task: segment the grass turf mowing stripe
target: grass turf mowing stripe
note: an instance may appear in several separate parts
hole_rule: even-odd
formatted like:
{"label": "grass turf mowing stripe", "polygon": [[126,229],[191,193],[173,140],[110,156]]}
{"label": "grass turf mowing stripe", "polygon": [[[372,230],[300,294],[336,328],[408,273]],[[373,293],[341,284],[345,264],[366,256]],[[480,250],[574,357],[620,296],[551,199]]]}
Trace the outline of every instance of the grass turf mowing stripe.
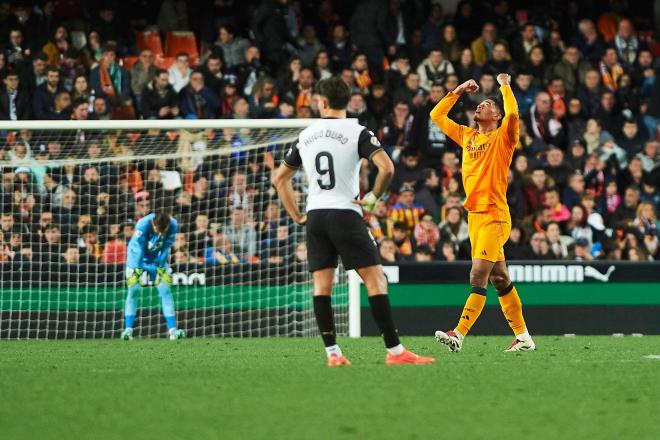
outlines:
{"label": "grass turf mowing stripe", "polygon": [[13,341],[0,343],[0,431],[2,439],[116,438],[173,439],[311,439],[355,438],[360,439],[443,438],[458,437],[523,439],[590,438],[622,438],[651,439],[660,437],[660,426],[653,422],[660,400],[660,364],[641,360],[660,345],[660,336],[626,337],[535,337],[539,351],[531,353],[502,353],[510,337],[467,337],[462,353],[452,354],[436,344],[432,337],[404,338],[403,343],[419,353],[436,355],[436,365],[386,367],[380,338],[342,339],[338,341],[354,365],[340,369],[326,368],[322,344],[318,338],[198,339],[180,341],[148,340]]}

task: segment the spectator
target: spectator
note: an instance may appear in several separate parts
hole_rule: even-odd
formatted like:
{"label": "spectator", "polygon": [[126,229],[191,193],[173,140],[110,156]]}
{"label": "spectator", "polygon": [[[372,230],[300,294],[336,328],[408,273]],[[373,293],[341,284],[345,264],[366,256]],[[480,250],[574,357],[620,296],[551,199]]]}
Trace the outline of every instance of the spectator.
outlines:
{"label": "spectator", "polygon": [[442,242],[451,242],[454,246],[455,250],[459,250],[464,249],[469,241],[468,227],[467,223],[463,218],[463,212],[461,208],[456,206],[446,208],[445,220],[439,224],[439,229]]}
{"label": "spectator", "polygon": [[561,235],[559,223],[553,222],[547,225],[546,238],[548,243],[549,251],[553,254],[555,259],[566,259],[569,254],[568,247],[573,243],[573,239],[567,236]]}
{"label": "spectator", "polygon": [[[456,72],[458,76],[459,82],[464,82],[470,79],[475,79],[475,80],[481,76],[481,69],[474,61],[472,50],[468,48],[462,50],[459,62],[454,65]],[[454,89],[448,90],[450,91]]]}
{"label": "spectator", "polygon": [[[34,98],[34,90],[46,81],[48,62],[47,56],[42,52],[37,52],[32,60],[32,67],[28,69],[27,66],[22,72],[21,80],[26,87],[31,96]],[[1,57],[5,57],[3,53]]]}
{"label": "spectator", "polygon": [[378,131],[378,123],[371,113],[369,111],[363,96],[358,93],[353,93],[349,101],[347,108],[347,118],[356,118],[360,124],[366,127],[373,132]]}
{"label": "spectator", "polygon": [[282,91],[282,92],[286,98],[292,100],[295,104],[296,109],[310,106],[312,102],[313,89],[314,83],[314,76],[312,68],[301,68],[298,81],[293,85],[291,89]]}
{"label": "spectator", "polygon": [[422,171],[419,188],[417,190],[415,196],[416,201],[423,207],[425,213],[431,216],[436,223],[440,220],[440,203],[441,197],[440,180],[436,171],[431,168],[427,168]]}
{"label": "spectator", "polygon": [[[422,37],[422,47],[427,51],[431,50],[443,36],[443,9],[441,4],[436,3],[431,5],[430,12],[428,19],[421,27]],[[454,29],[454,39],[455,37],[455,27]]]}
{"label": "spectator", "polygon": [[302,66],[312,67],[317,54],[317,53],[323,49],[323,46],[317,37],[315,28],[311,25],[304,25],[301,35],[297,42],[298,44],[297,52],[301,59]]}
{"label": "spectator", "polygon": [[619,59],[621,59],[624,65],[631,67],[635,64],[640,46],[640,44],[631,21],[626,18],[622,18],[618,24],[618,31],[613,41],[615,49]]}
{"label": "spectator", "polygon": [[6,63],[15,69],[20,70],[25,62],[29,59],[31,52],[29,48],[25,44],[22,30],[18,27],[12,28],[9,33],[9,41],[4,51],[6,59]]}
{"label": "spectator", "polygon": [[141,113],[145,119],[171,119],[179,116],[180,112],[178,102],[178,97],[173,87],[169,82],[169,75],[166,70],[160,69],[156,71],[154,80],[144,90],[141,102]]}
{"label": "spectator", "polygon": [[59,120],[63,120],[70,119],[72,114],[71,99],[69,92],[65,90],[60,90],[55,96],[53,109],[50,113],[46,119]]}
{"label": "spectator", "polygon": [[394,56],[392,61],[384,74],[384,86],[388,95],[393,95],[397,90],[405,85],[405,78],[411,70],[410,61],[407,53],[402,50],[398,50]]}
{"label": "spectator", "polygon": [[438,47],[435,47],[430,50],[428,57],[418,66],[417,70],[420,80],[419,86],[425,91],[429,93],[431,86],[435,83],[442,83],[445,81],[447,74],[454,74],[454,69],[450,61],[444,59],[442,50]]}
{"label": "spectator", "polygon": [[640,159],[642,168],[645,172],[650,173],[660,165],[660,141],[651,140],[645,143],[642,151],[638,153],[635,157]]}
{"label": "spectator", "polygon": [[550,72],[548,62],[546,64],[545,55],[541,46],[535,46],[530,52],[527,60],[522,63],[522,67],[533,75],[532,85],[539,89],[543,89],[550,77]]}
{"label": "spectator", "polygon": [[578,85],[583,83],[587,72],[591,67],[589,63],[581,59],[579,50],[574,46],[569,46],[564,53],[561,61],[554,65],[552,71],[553,75],[562,79],[567,93],[571,95],[577,92]]}
{"label": "spectator", "polygon": [[333,73],[331,69],[329,55],[326,49],[322,49],[317,52],[312,64],[314,69],[314,76],[320,80],[329,78],[333,76]]}
{"label": "spectator", "polygon": [[231,212],[231,222],[223,229],[223,234],[227,236],[232,244],[232,248],[236,250],[239,256],[246,257],[252,257],[256,256],[257,247],[256,236],[256,231],[246,223],[246,212],[239,206],[235,206]]}
{"label": "spectator", "polygon": [[545,170],[547,175],[551,177],[560,192],[565,188],[571,171],[564,161],[564,154],[562,150],[558,148],[550,148],[546,155],[546,165]]}
{"label": "spectator", "polygon": [[637,215],[637,209],[640,199],[640,191],[635,187],[631,186],[626,188],[623,199],[623,203],[618,206],[612,215],[611,222],[614,227],[619,226],[624,227],[633,221]]}
{"label": "spectator", "polygon": [[217,117],[220,104],[219,99],[212,90],[205,86],[203,74],[196,70],[190,76],[190,81],[188,85],[179,92],[179,106],[182,116],[187,119],[211,119]]}
{"label": "spectator", "polygon": [[131,71],[131,88],[133,93],[137,100],[138,108],[140,105],[140,101],[144,90],[154,79],[158,70],[158,68],[153,64],[154,56],[152,51],[148,49],[140,51],[138,62],[133,67]]}
{"label": "spectator", "polygon": [[211,244],[211,237],[209,231],[209,217],[204,213],[200,213],[195,216],[194,224],[195,229],[190,234],[188,241],[189,244],[188,249],[192,257],[198,259],[204,257],[205,251]]}
{"label": "spectator", "polygon": [[220,49],[216,53],[221,53],[225,65],[229,70],[242,63],[244,59],[244,54],[249,46],[248,40],[236,35],[236,30],[231,24],[224,24],[219,27],[217,40],[214,44],[214,49]]}
{"label": "spectator", "polygon": [[[89,120],[89,104],[87,100],[83,98],[77,98],[71,105],[72,112],[71,113],[71,120]],[[101,96],[99,99],[103,99]]]}
{"label": "spectator", "polygon": [[528,55],[532,48],[540,44],[540,41],[536,33],[534,25],[530,23],[526,23],[521,26],[520,34],[513,40],[511,52],[513,57],[516,59],[524,59],[528,57]]}
{"label": "spectator", "polygon": [[402,261],[411,261],[413,258],[413,248],[414,248],[411,231],[406,222],[397,222],[395,221],[393,226],[391,239],[392,239],[397,249],[397,253]]}
{"label": "spectator", "polygon": [[423,104],[425,96],[425,92],[420,86],[420,77],[418,73],[414,72],[409,72],[405,78],[404,85],[395,91],[393,98],[394,102],[404,102],[413,107],[418,107]]}
{"label": "spectator", "polygon": [[623,67],[619,64],[616,49],[610,47],[605,50],[603,57],[599,64],[598,64],[601,76],[602,83],[604,87],[612,91],[618,90],[619,85],[619,81],[624,72]]}
{"label": "spectator", "polygon": [[583,237],[575,239],[575,261],[589,261],[593,260],[593,256],[591,254],[591,246],[589,240]]}
{"label": "spectator", "polygon": [[515,77],[515,83],[513,87],[515,97],[518,104],[519,113],[523,115],[528,113],[533,104],[538,91],[535,87],[532,87],[532,77],[530,73],[524,70],[520,70]]}
{"label": "spectator", "polygon": [[34,108],[34,116],[38,119],[54,119],[55,111],[55,98],[58,93],[64,90],[60,83],[60,78],[59,69],[55,66],[48,66],[45,77],[46,77],[42,84],[37,87],[34,94],[33,104]]}
{"label": "spectator", "polygon": [[527,215],[535,212],[546,203],[545,198],[546,192],[550,187],[548,183],[547,175],[543,167],[538,166],[534,168],[531,174],[531,182],[523,188],[523,190],[525,197],[525,208]]}
{"label": "spectator", "polygon": [[556,258],[554,254],[550,250],[547,238],[545,233],[541,232],[535,232],[532,236],[530,243],[531,258],[535,260],[552,260]]}
{"label": "spectator", "polygon": [[332,64],[333,72],[336,73],[350,66],[354,54],[357,50],[348,37],[348,33],[344,25],[338,24],[333,27],[331,41],[328,47],[328,51]]}
{"label": "spectator", "polygon": [[455,66],[460,60],[462,52],[462,47],[457,38],[456,28],[451,24],[445,24],[443,28],[442,35],[438,44],[443,53],[450,62]]}
{"label": "spectator", "polygon": [[5,120],[27,120],[32,118],[32,103],[30,96],[26,90],[21,89],[19,75],[15,72],[8,72],[3,79],[5,87],[0,93],[0,119]]}
{"label": "spectator", "polygon": [[511,58],[508,52],[506,44],[501,42],[499,42],[494,44],[491,57],[482,67],[482,71],[492,73],[496,75],[504,72],[509,73],[513,73],[513,66],[511,62]]}
{"label": "spectator", "polygon": [[[398,162],[401,155],[409,144],[411,134],[414,120],[414,116],[411,113],[409,104],[404,101],[400,101],[395,104],[392,114],[388,116],[388,121],[385,125],[382,132],[382,143],[387,152],[392,157],[393,161]],[[417,154],[409,150],[412,156]]]}
{"label": "spectator", "polygon": [[128,72],[121,66],[116,63],[116,57],[115,46],[107,45],[102,48],[102,55],[99,64],[90,70],[90,84],[96,95],[106,97],[110,102],[113,107],[123,105],[130,101],[130,77]]}
{"label": "spectator", "polygon": [[264,52],[265,63],[273,70],[280,66],[287,59],[288,55],[287,45],[297,47],[297,42],[287,26],[285,19],[287,12],[287,6],[286,2],[262,2],[254,14],[251,29],[254,34],[259,45],[263,48]]}
{"label": "spectator", "polygon": [[199,69],[203,75],[205,84],[219,97],[223,92],[223,87],[225,83],[225,79],[223,71],[222,59],[218,54],[211,53],[207,58],[203,65]]}
{"label": "spectator", "polygon": [[397,247],[392,238],[387,237],[382,239],[379,245],[379,254],[382,261],[384,265],[390,264],[394,264],[402,260],[402,259],[398,251]]}
{"label": "spectator", "polygon": [[227,236],[218,232],[214,232],[212,242],[212,246],[206,247],[204,254],[204,260],[206,264],[215,265],[219,264],[220,265],[234,264],[247,263],[246,259],[234,253],[234,248],[231,239]]}
{"label": "spectator", "polygon": [[585,59],[593,65],[597,64],[599,62],[602,55],[604,53],[605,45],[602,39],[598,33],[592,20],[588,19],[582,19],[578,25],[578,32],[574,38],[573,43],[580,51]]}
{"label": "spectator", "polygon": [[252,95],[250,96],[248,100],[250,107],[250,118],[272,118],[275,114],[278,100],[277,99],[277,92],[275,83],[269,76],[262,76],[255,84]]}
{"label": "spectator", "polygon": [[380,241],[384,237],[391,237],[392,235],[393,221],[388,216],[387,206],[383,200],[378,200],[374,209],[367,217],[367,225],[371,233],[376,241]]}
{"label": "spectator", "polygon": [[436,222],[429,213],[423,213],[420,223],[415,226],[413,234],[414,240],[417,247],[424,246],[428,247],[433,255],[436,251],[438,243],[440,239],[440,231]]}
{"label": "spectator", "polygon": [[496,98],[499,93],[495,86],[496,84],[495,77],[492,72],[483,72],[479,81],[480,87],[478,91],[470,95],[469,99],[474,109],[480,103],[487,99]]}
{"label": "spectator", "polygon": [[93,103],[92,111],[89,115],[89,120],[107,120],[111,119],[110,110],[107,101],[104,97],[100,96],[94,98]]}
{"label": "spectator", "polygon": [[497,37],[497,30],[494,24],[490,22],[485,22],[482,28],[481,35],[471,43],[471,49],[474,58],[474,62],[479,65],[482,65],[492,58],[493,49],[496,43],[501,43],[506,44],[505,41]]}
{"label": "spectator", "polygon": [[50,223],[44,229],[43,241],[33,244],[33,251],[36,255],[35,260],[41,263],[54,263],[59,262],[60,256],[62,252],[61,235],[60,229],[57,225]]}
{"label": "spectator", "polygon": [[420,162],[423,166],[436,167],[445,152],[454,144],[430,118],[430,113],[434,106],[446,95],[446,91],[445,87],[439,84],[433,84],[430,91],[429,98],[426,104],[419,108],[413,120],[412,133],[411,131],[412,143],[416,148],[419,155]]}
{"label": "spectator", "polygon": [[74,77],[71,93],[71,97],[73,101],[78,98],[83,98],[89,101],[93,104],[91,101],[91,90],[87,78],[86,74],[79,74]]}
{"label": "spectator", "polygon": [[504,244],[504,252],[507,260],[523,260],[532,258],[531,251],[525,242],[524,231],[520,226],[513,224],[508,241]]}
{"label": "spectator", "polygon": [[403,150],[402,156],[400,162],[395,165],[395,175],[390,186],[391,190],[394,191],[404,186],[411,187],[415,186],[422,176],[423,169],[419,163],[419,159],[415,151],[411,150]]}
{"label": "spectator", "polygon": [[643,243],[649,256],[656,260],[660,256],[659,247],[658,218],[653,204],[645,202],[641,202],[637,207],[635,219],[632,221],[631,226],[637,230],[643,237]]}
{"label": "spectator", "polygon": [[106,242],[101,256],[99,262],[102,264],[125,264],[127,257],[127,248],[126,241],[122,233],[118,231],[117,235]]}
{"label": "spectator", "polygon": [[542,145],[546,146],[551,144],[557,146],[563,146],[565,142],[565,132],[564,128],[559,120],[555,118],[551,111],[551,102],[550,95],[545,92],[539,92],[527,116],[523,117],[526,126],[530,128],[530,131],[535,140]]}
{"label": "spectator", "polygon": [[398,222],[405,224],[407,228],[407,233],[411,235],[415,226],[419,223],[423,211],[423,207],[415,201],[415,196],[414,187],[404,184],[399,190],[399,197],[397,203],[392,206],[390,217],[395,224]]}
{"label": "spectator", "polygon": [[189,65],[189,55],[184,52],[176,53],[176,62],[168,69],[169,81],[177,93],[184,89],[190,82],[192,71]]}
{"label": "spectator", "polygon": [[563,223],[569,220],[571,215],[569,209],[565,205],[561,203],[557,189],[550,189],[545,192],[545,204],[551,209],[552,215],[552,220],[557,223]]}
{"label": "spectator", "polygon": [[644,143],[644,137],[640,130],[637,121],[633,119],[625,119],[622,128],[620,135],[616,139],[616,144],[625,150],[628,157],[634,156],[642,151]]}

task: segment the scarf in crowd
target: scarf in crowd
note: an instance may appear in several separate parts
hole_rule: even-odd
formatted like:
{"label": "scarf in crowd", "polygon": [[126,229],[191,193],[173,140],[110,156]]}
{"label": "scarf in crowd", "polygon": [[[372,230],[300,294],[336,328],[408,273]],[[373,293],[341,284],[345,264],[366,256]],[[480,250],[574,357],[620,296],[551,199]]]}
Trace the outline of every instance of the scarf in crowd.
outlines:
{"label": "scarf in crowd", "polygon": [[636,37],[632,37],[627,40],[618,34],[614,39],[615,46],[619,55],[623,60],[625,62],[631,65],[634,64],[637,54],[639,47],[639,43]]}
{"label": "scarf in crowd", "polygon": [[104,67],[101,64],[99,67],[100,71],[100,75],[101,89],[106,95],[113,96],[122,92],[121,87],[121,69],[116,64],[112,64],[109,69]]}
{"label": "scarf in crowd", "polygon": [[599,68],[604,86],[613,91],[618,90],[618,82],[619,78],[624,74],[623,69],[619,63],[608,69],[607,65],[606,65],[602,60],[599,64]]}

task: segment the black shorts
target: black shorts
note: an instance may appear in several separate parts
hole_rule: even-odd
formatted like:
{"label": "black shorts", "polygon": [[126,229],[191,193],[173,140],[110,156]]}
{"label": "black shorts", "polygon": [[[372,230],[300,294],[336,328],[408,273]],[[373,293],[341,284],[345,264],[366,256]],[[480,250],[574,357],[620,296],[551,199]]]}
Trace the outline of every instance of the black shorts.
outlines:
{"label": "black shorts", "polygon": [[358,213],[352,210],[326,209],[308,211],[306,226],[309,272],[327,268],[336,268],[338,264],[338,256],[340,256],[345,269],[350,270],[381,264],[379,253],[377,247],[362,218]]}

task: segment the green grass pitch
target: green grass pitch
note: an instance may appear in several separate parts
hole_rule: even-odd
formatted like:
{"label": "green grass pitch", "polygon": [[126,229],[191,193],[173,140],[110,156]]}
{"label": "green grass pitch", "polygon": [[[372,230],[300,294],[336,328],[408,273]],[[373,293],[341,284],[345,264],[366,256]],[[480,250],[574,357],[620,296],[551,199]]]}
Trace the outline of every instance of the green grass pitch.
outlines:
{"label": "green grass pitch", "polygon": [[430,366],[385,366],[383,345],[379,339],[339,340],[354,365],[343,368],[326,368],[320,339],[201,339],[177,341],[155,340],[8,341],[0,342],[0,437],[4,439],[378,439],[659,439],[660,431],[657,416],[660,405],[660,361],[644,357],[660,354],[660,337],[536,337],[538,352],[515,354],[500,351],[511,341],[509,337],[476,337],[467,338],[463,353],[449,353],[430,337],[403,338],[406,345],[421,354],[435,354],[438,363]]}

